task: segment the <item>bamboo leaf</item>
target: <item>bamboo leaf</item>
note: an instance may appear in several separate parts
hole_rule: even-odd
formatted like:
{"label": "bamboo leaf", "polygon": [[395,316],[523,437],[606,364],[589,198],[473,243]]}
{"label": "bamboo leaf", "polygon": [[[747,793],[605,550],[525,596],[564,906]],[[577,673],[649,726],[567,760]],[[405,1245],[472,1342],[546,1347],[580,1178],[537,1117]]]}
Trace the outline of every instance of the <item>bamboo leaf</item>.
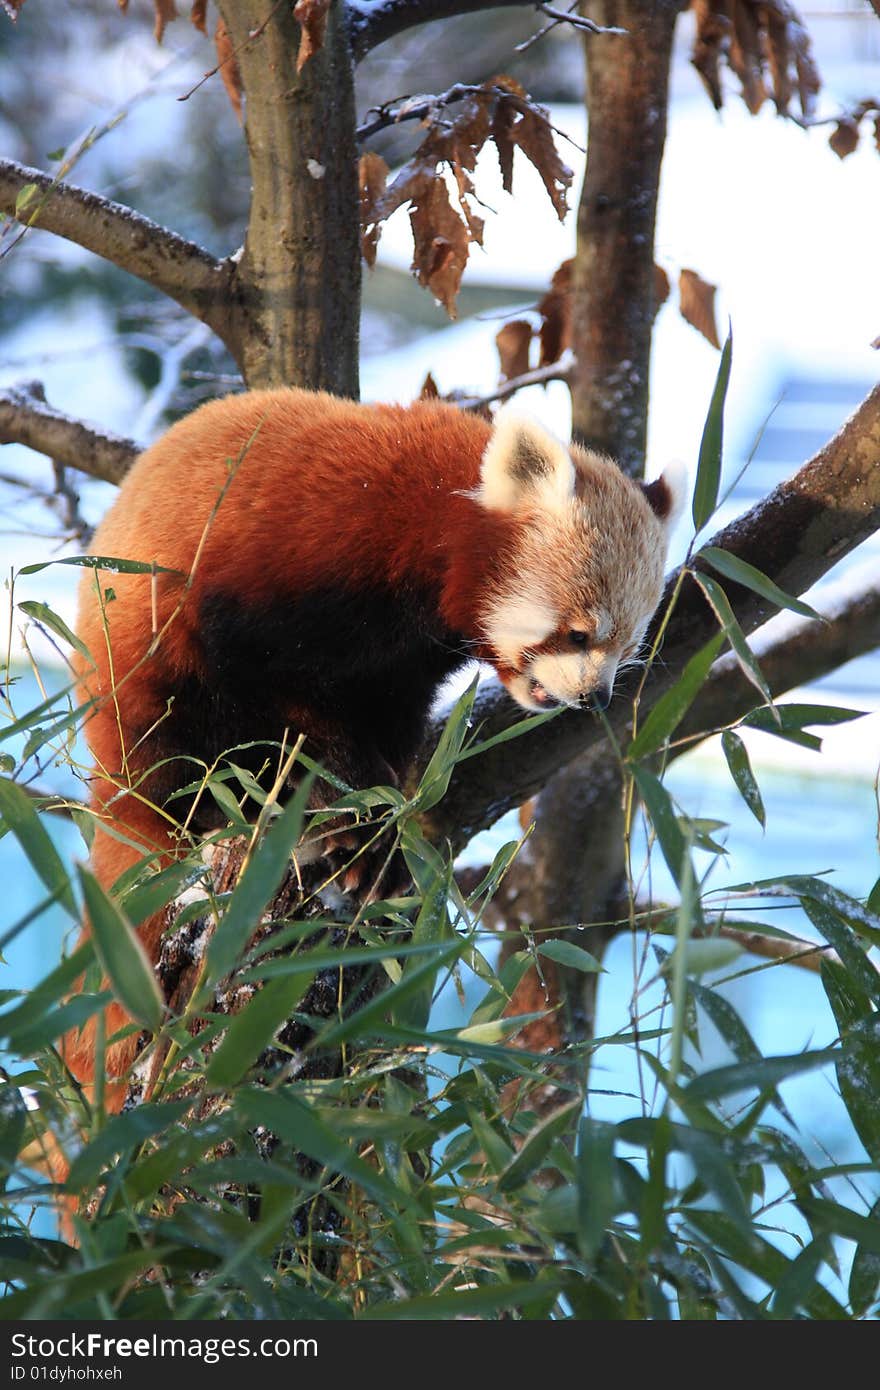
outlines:
{"label": "bamboo leaf", "polygon": [[498,1180],[498,1191],[507,1192],[519,1188],[540,1167],[557,1137],[566,1131],[581,1108],[581,1101],[577,1100],[554,1111],[546,1118],[538,1122],[526,1137],[517,1153],[500,1174]]}
{"label": "bamboo leaf", "polygon": [[[860,1243],[856,1250],[851,1268],[848,1289],[849,1298],[855,1315],[861,1317],[865,1315],[880,1296],[880,1252],[874,1251]],[[880,1226],[880,1197],[874,1204],[867,1220]]]}
{"label": "bamboo leaf", "polygon": [[779,609],[787,609],[807,618],[822,621],[821,615],[803,601],[788,594],[777,586],[771,579],[755,567],[730,552],[714,546],[705,546],[699,552],[699,557],[705,560],[721,575],[752,590]]}
{"label": "bamboo leaf", "polygon": [[716,1100],[731,1093],[754,1087],[762,1091],[774,1090],[776,1085],[787,1078],[838,1060],[840,1054],[837,1049],[829,1048],[804,1052],[793,1056],[764,1057],[759,1061],[737,1062],[697,1076],[684,1087],[686,1097],[701,1101]]}
{"label": "bamboo leaf", "polygon": [[203,993],[230,973],[249,938],[256,929],[264,909],[278,888],[288,867],[292,851],[300,837],[313,779],[309,773],[303,779],[291,799],[260,841],[231,896],[225,912],[208,947],[206,973]]}
{"label": "bamboo leaf", "polygon": [[164,1004],[154,972],[141,943],[127,919],[107,895],[97,880],[87,869],[80,867],[78,871],[97,956],[117,998],[131,1017],[154,1032],[160,1031],[164,1010]]}
{"label": "bamboo leaf", "polygon": [[315,1114],[312,1107],[289,1090],[282,1093],[243,1088],[235,1097],[234,1110],[247,1126],[262,1124],[272,1133],[293,1146],[295,1152],[303,1153],[320,1163],[332,1174],[341,1174],[359,1185],[387,1210],[415,1209],[413,1198],[358,1155],[349,1144],[336,1135],[333,1129]]}
{"label": "bamboo leaf", "polygon": [[725,730],[721,737],[722,748],[733,780],[745,804],[764,829],[766,825],[766,813],[758,784],[753,772],[746,748],[741,738],[730,730]]}
{"label": "bamboo leaf", "polygon": [[470,685],[455,704],[449,715],[437,745],[422,775],[416,797],[420,811],[426,811],[438,803],[446,793],[453,769],[461,752],[463,743],[469,729],[478,680],[476,675]]}
{"label": "bamboo leaf", "polygon": [[597,959],[586,950],[567,940],[561,938],[543,942],[538,947],[538,954],[563,966],[587,973],[603,972],[603,968]]}
{"label": "bamboo leaf", "polygon": [[742,629],[733,612],[725,592],[717,582],[699,571],[694,570],[693,576],[703,591],[746,677],[760,692],[768,704],[772,706],[772,694],[755,657],[749,647]]}
{"label": "bamboo leaf", "polygon": [[17,608],[33,620],[43,625],[69,645],[88,661],[92,661],[91,655],[87,647],[58,614],[53,611],[46,603],[34,601],[24,601],[17,604]]}
{"label": "bamboo leaf", "polygon": [[48,890],[61,904],[71,917],[78,919],[79,913],[66,869],[30,797],[17,783],[0,776],[0,819],[16,838],[35,872]]}
{"label": "bamboo leaf", "polygon": [[211,1059],[206,1074],[206,1081],[210,1087],[220,1090],[232,1088],[243,1078],[250,1067],[272,1041],[279,1028],[289,1020],[315,976],[314,968],[304,968],[297,972],[268,981],[230,1022],[223,1040]]}
{"label": "bamboo leaf", "polygon": [[867,1152],[875,1163],[880,1163],[880,1108],[877,1103],[880,1092],[880,1014],[875,1013],[868,1017],[858,1019],[842,1037],[842,1052],[836,1068],[841,1095],[853,1125]]}
{"label": "bamboo leaf", "polygon": [[687,846],[668,792],[659,779],[643,767],[637,766],[632,768],[632,774],[642,800],[646,808],[666,862],[676,884],[681,885],[684,864],[687,853]]}
{"label": "bamboo leaf", "polygon": [[0,1088],[0,1195],[5,1191],[8,1181],[16,1166],[24,1135],[27,1121],[27,1110],[19,1087],[11,1082],[5,1082]]}
{"label": "bamboo leaf", "polygon": [[586,1258],[592,1260],[597,1255],[617,1208],[614,1155],[616,1132],[614,1125],[584,1116],[579,1125],[576,1174],[577,1186],[577,1228],[579,1249]]}
{"label": "bamboo leaf", "polygon": [[724,633],[718,633],[688,661],[680,678],[660,699],[652,709],[627,751],[627,757],[634,761],[657,751],[672,734],[697,696],[724,641]]}
{"label": "bamboo leaf", "polygon": [[98,571],[106,571],[112,574],[118,573],[131,574],[152,574],[156,573],[179,574],[178,570],[149,562],[141,562],[119,558],[84,555],[63,558],[31,564],[23,567],[17,572],[21,575],[33,575],[53,565],[65,565],[88,568]]}
{"label": "bamboo leaf", "polygon": [[142,1104],[121,1114],[112,1116],[98,1133],[76,1156],[71,1165],[65,1185],[67,1192],[75,1193],[93,1186],[115,1157],[160,1134],[182,1119],[191,1106],[189,1101]]}
{"label": "bamboo leaf", "polygon": [[850,988],[862,994],[861,1016],[871,1016],[874,1006],[880,1007],[880,974],[866,954],[855,933],[841,916],[823,903],[813,898],[803,898],[802,903],[803,910],[826,942],[833,947],[850,976]]}
{"label": "bamboo leaf", "polygon": [[722,350],[718,371],[700,445],[698,468],[693,497],[692,512],[695,530],[699,531],[711,516],[716,507],[720,482],[723,447],[723,421],[724,407],[729,381],[732,357],[732,330],[730,330]]}

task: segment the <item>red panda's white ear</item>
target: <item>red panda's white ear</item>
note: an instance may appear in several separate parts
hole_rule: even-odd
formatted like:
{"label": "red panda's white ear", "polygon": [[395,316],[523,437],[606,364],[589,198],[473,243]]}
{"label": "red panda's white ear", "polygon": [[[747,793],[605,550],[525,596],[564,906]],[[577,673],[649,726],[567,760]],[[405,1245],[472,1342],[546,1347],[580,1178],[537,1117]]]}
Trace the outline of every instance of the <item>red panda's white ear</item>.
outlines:
{"label": "red panda's white ear", "polygon": [[575,486],[575,468],[566,446],[535,421],[504,408],[495,417],[492,434],[481,463],[481,483],[476,495],[481,503],[490,510],[514,512],[527,505],[535,503],[558,510],[572,498]]}
{"label": "red panda's white ear", "polygon": [[668,465],[660,477],[648,484],[643,484],[643,491],[653,510],[669,531],[675,527],[688,500],[690,490],[688,473],[686,465],[680,461],[674,461]]}

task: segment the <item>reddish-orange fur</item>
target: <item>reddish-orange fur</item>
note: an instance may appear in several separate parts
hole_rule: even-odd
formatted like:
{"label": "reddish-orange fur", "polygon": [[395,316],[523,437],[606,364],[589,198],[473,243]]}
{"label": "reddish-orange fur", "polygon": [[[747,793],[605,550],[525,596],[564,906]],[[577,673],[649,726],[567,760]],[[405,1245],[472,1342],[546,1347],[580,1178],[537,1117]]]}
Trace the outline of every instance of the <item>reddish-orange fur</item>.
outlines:
{"label": "reddish-orange fur", "polygon": [[[86,731],[96,768],[91,797],[97,820],[91,867],[106,890],[146,854],[165,865],[181,850],[174,823],[187,807],[166,798],[201,774],[181,760],[193,752],[208,761],[233,744],[306,734],[306,751],[354,785],[371,785],[403,775],[438,681],[471,655],[489,661],[527,709],[549,702],[584,704],[601,680],[607,699],[616,664],[638,640],[659,597],[672,491],[660,485],[649,497],[605,460],[509,422],[493,432],[483,420],[441,402],[372,407],[301,391],[256,391],[210,403],[180,422],[139,459],[94,539],[95,554],[144,562],[176,572],[139,575],[87,572],[82,583],[78,630],[95,663],[81,671],[82,695],[95,700]],[[93,1070],[93,1029],[68,1038],[64,1053],[74,1074],[88,1082]],[[109,1050],[110,1079],[123,1077],[135,1054],[132,1036]],[[138,928],[149,958],[156,961],[163,922],[160,914]],[[203,743],[229,735],[210,754],[188,745],[196,713],[204,719]],[[344,635],[320,627],[325,598]],[[108,1009],[108,1036],[126,1021],[120,1007]],[[342,677],[350,668],[357,699],[348,698]],[[568,639],[590,639],[589,661]],[[122,1082],[108,1089],[109,1104],[120,1103]],[[224,666],[223,634],[229,633],[230,662]],[[307,683],[315,665],[315,695]]]}
{"label": "reddish-orange fur", "polygon": [[[123,749],[120,729],[126,738],[162,718],[167,703],[160,687],[170,669],[179,678],[201,671],[197,629],[200,598],[208,591],[227,587],[254,608],[332,577],[354,586],[383,577],[391,588],[417,580],[441,584],[443,616],[452,628],[475,636],[474,596],[515,538],[517,522],[499,514],[487,514],[461,494],[478,484],[480,460],[491,430],[483,420],[442,403],[367,407],[321,394],[258,391],[212,402],[179,423],[139,459],[93,541],[94,554],[144,561],[181,572],[156,576],[154,613],[148,576],[88,572],[82,582],[78,631],[93,657],[97,671],[82,673],[83,692],[99,699],[86,730],[96,767],[91,799],[98,816],[90,866],[106,889],[147,852],[158,850],[164,863],[174,855],[166,821],[135,792],[119,795],[127,777],[133,782],[153,762],[148,750]],[[66,1055],[73,1072],[84,1078],[91,1070],[92,1036],[88,1030],[68,1040]],[[289,709],[290,734],[319,732],[313,710]],[[150,958],[156,959],[162,916],[144,922],[139,934]],[[116,1047],[111,1070],[121,1074],[133,1057],[133,1038]],[[109,1034],[126,1020],[115,1005],[108,1013]],[[116,595],[102,607],[97,600],[97,582]],[[104,816],[132,844],[102,830]],[[451,546],[458,560],[450,568],[443,550]],[[149,654],[156,632],[161,633],[155,653]],[[281,727],[265,733],[280,740]]]}

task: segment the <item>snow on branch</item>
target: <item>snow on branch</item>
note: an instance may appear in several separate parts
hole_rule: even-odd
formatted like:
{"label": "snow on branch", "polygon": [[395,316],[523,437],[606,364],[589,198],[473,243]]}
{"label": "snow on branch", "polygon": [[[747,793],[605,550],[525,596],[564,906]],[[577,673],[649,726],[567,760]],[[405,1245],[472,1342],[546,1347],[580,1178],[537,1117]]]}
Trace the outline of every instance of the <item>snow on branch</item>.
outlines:
{"label": "snow on branch", "polygon": [[348,34],[355,61],[360,61],[374,48],[410,28],[434,21],[490,9],[522,4],[522,0],[348,0],[346,11]]}
{"label": "snow on branch", "polygon": [[213,257],[199,245],[180,236],[127,207],[75,185],[58,182],[49,175],[11,160],[0,159],[0,211],[25,226],[49,231],[83,247],[136,276],[173,299],[206,323],[225,341],[224,318],[234,264]]}
{"label": "snow on branch", "polygon": [[119,484],[140,451],[140,446],[131,440],[87,425],[52,408],[41,399],[41,388],[36,384],[32,384],[0,390],[0,444],[19,443],[46,455],[60,465],[75,468],[101,480]]}
{"label": "snow on branch", "polygon": [[[878,385],[826,446],[789,479],[713,538],[710,543],[759,568],[788,594],[800,595],[880,526],[880,389]],[[450,837],[457,846],[541,789],[556,771],[607,737],[601,721],[578,712],[565,712],[536,732],[517,739],[515,759],[505,741],[460,766],[445,798],[432,813],[428,832],[436,838]],[[665,635],[659,661],[655,661],[639,705],[642,719],[677,678],[689,658],[717,632],[717,621],[694,579],[685,578]],[[795,661],[792,645],[785,680],[789,686],[835,666],[834,641],[845,621],[840,617],[833,619],[831,633],[816,622]],[[472,721],[481,742],[503,732],[522,719],[522,713],[494,681],[478,693]],[[727,597],[745,634],[752,633],[773,615],[773,606],[749,589],[726,582]],[[628,688],[623,681],[607,716],[616,736],[625,737],[631,711]],[[863,640],[874,646],[876,614],[851,621],[849,641]],[[817,651],[825,649],[829,666],[810,669],[807,653],[815,642]],[[425,743],[425,756],[436,744],[440,725],[434,724]],[[679,579],[675,574],[669,577],[661,614]]]}

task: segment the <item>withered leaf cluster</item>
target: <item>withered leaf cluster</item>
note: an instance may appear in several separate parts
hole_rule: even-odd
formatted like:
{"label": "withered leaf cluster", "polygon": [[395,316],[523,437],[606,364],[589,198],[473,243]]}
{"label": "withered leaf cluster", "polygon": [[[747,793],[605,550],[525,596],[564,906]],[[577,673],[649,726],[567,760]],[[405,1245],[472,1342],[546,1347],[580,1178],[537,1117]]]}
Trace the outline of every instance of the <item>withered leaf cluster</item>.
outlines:
{"label": "withered leaf cluster", "polygon": [[[501,382],[509,382],[534,369],[558,362],[565,351],[572,347],[572,306],[574,259],[562,263],[553,275],[549,289],[536,306],[533,320],[523,318],[510,320],[497,332],[495,341],[499,356]],[[679,309],[682,317],[717,349],[721,346],[715,315],[716,287],[690,268],[679,271]],[[671,288],[669,276],[663,266],[654,263],[654,305],[656,313],[669,297]],[[532,351],[535,341],[538,345],[537,353]]]}
{"label": "withered leaf cluster", "polygon": [[[408,203],[414,241],[413,272],[444,306],[450,317],[455,317],[455,302],[472,243],[482,244],[484,221],[475,209],[479,206],[474,180],[477,157],[488,142],[495,145],[505,191],[512,192],[514,150],[519,149],[536,168],[561,221],[567,212],[567,193],[574,176],[559,155],[546,111],[531,102],[522,87],[510,77],[498,76],[478,87],[465,89],[455,116],[439,103],[430,107],[422,123],[428,131],[415,153],[389,184],[387,164],[376,154],[363,155],[360,168],[363,255],[368,264],[373,266],[382,223],[398,208]],[[457,206],[452,205],[444,173],[450,170],[455,182]]]}
{"label": "withered leaf cluster", "polygon": [[[574,260],[568,259],[560,265],[553,275],[549,289],[535,307],[536,325],[526,318],[508,321],[496,335],[496,346],[499,354],[501,379],[506,382],[520,376],[535,367],[542,367],[557,362],[572,343],[572,299]],[[537,361],[532,360],[532,344],[538,342]]]}
{"label": "withered leaf cluster", "polygon": [[780,115],[789,115],[792,98],[796,91],[802,116],[807,119],[813,114],[822,82],[813,56],[810,36],[798,11],[786,0],[691,0],[696,19],[696,34],[691,58],[717,110],[723,106],[721,70],[726,64],[738,79],[743,99],[752,115],[759,111],[767,98],[771,96]]}

